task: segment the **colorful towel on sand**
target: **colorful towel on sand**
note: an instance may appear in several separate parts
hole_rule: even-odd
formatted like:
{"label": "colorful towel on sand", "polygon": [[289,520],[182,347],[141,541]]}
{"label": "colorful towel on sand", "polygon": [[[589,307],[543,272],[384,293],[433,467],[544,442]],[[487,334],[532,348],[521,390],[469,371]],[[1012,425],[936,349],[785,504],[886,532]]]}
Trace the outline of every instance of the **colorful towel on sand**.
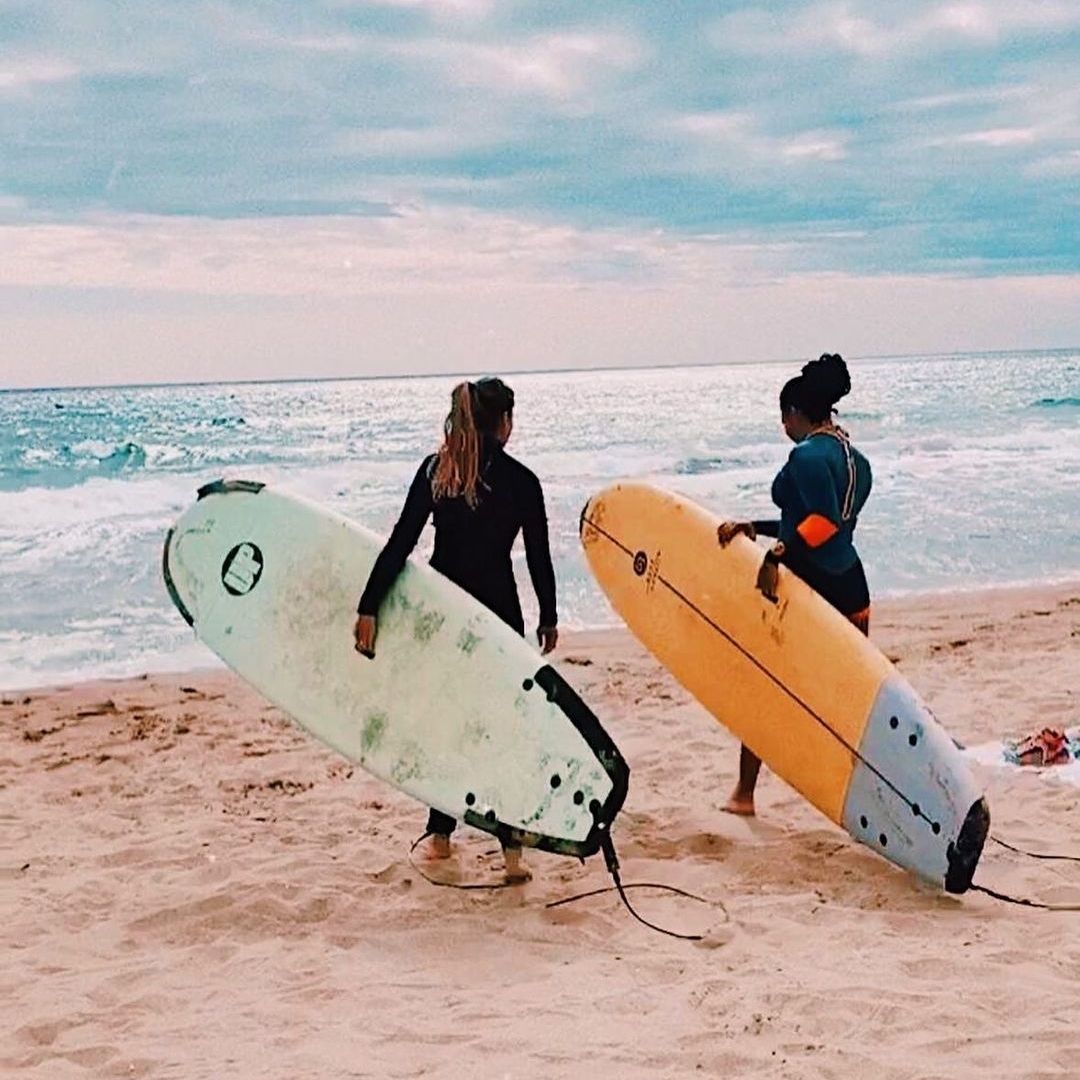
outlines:
{"label": "colorful towel on sand", "polygon": [[1068,763],[1080,757],[1080,732],[1069,733],[1059,729],[1047,727],[1038,732],[1020,740],[1004,742],[1004,756],[1011,764],[1040,767]]}

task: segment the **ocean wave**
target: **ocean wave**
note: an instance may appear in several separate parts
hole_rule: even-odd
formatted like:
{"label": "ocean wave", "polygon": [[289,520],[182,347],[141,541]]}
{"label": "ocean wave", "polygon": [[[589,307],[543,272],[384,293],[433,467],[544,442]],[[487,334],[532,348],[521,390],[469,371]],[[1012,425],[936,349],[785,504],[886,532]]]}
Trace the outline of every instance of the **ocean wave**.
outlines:
{"label": "ocean wave", "polygon": [[698,475],[735,468],[746,468],[750,463],[744,459],[730,456],[716,456],[714,457],[691,457],[678,461],[673,469],[675,473],[681,475]]}
{"label": "ocean wave", "polygon": [[0,448],[0,491],[62,490],[100,479],[133,479],[147,476],[185,474],[197,475],[238,469],[301,468],[337,463],[343,459],[337,447],[315,446],[280,446],[231,442],[191,441],[179,443],[138,442],[134,440],[111,443],[87,440],[80,442],[59,444],[52,447]]}
{"label": "ocean wave", "polygon": [[1067,396],[1058,398],[1048,397],[1044,397],[1032,403],[1030,407],[1035,408],[1076,408],[1080,407],[1080,397]]}
{"label": "ocean wave", "polygon": [[65,488],[75,486],[95,478],[108,478],[147,469],[147,452],[143,446],[132,440],[109,447],[105,446],[80,444],[73,446],[64,443],[53,450],[29,448],[16,457],[13,464],[4,464],[0,469],[0,491],[16,491],[34,488]]}
{"label": "ocean wave", "polygon": [[104,474],[108,474],[126,470],[134,470],[145,468],[147,458],[145,449],[137,443],[129,441],[115,447],[112,451],[103,457],[99,458],[97,463]]}

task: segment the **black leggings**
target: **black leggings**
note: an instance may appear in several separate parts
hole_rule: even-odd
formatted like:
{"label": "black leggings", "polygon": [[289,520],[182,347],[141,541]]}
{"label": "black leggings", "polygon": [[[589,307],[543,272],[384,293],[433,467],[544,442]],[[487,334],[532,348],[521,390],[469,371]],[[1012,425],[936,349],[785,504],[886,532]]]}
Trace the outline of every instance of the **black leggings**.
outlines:
{"label": "black leggings", "polygon": [[863,565],[857,558],[855,563],[848,570],[838,574],[827,573],[806,561],[785,563],[790,569],[832,606],[854,623],[864,633],[868,633],[870,597]]}

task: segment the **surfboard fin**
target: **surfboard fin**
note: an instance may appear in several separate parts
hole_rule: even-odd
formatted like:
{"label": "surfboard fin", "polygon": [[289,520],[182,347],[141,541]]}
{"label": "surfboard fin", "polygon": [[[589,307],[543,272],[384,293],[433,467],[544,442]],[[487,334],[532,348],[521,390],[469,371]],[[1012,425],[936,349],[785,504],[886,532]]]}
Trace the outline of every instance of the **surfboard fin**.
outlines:
{"label": "surfboard fin", "polygon": [[969,809],[956,840],[949,844],[946,855],[948,866],[944,885],[947,892],[960,894],[969,890],[990,826],[990,812],[985,798],[981,798]]}

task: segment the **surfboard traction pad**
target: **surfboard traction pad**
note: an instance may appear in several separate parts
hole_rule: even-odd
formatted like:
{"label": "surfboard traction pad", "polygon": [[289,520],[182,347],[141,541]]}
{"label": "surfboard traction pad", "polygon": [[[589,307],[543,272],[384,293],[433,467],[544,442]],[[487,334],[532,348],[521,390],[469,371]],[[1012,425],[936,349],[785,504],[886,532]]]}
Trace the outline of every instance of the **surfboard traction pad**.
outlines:
{"label": "surfboard traction pad", "polygon": [[970,886],[989,828],[989,808],[969,773],[937,767],[957,755],[951,739],[908,684],[895,675],[882,682],[861,739],[844,803],[843,825],[854,838],[924,878],[931,877],[951,893],[963,893]]}
{"label": "surfboard traction pad", "polygon": [[625,800],[628,789],[629,767],[595,715],[553,666],[545,665],[533,677],[534,684],[545,691],[548,701],[558,706],[581,735],[612,782],[612,790],[603,804],[594,799],[589,808],[594,821],[584,841],[573,841],[515,828],[466,808],[461,819],[469,825],[497,836],[501,841],[582,859],[596,853]]}
{"label": "surfboard traction pad", "polygon": [[[557,705],[581,735],[612,782],[612,789],[604,803],[594,799],[589,807],[593,821],[585,840],[575,841],[517,828],[485,814],[481,814],[466,806],[460,817],[466,824],[497,837],[500,841],[582,859],[595,854],[624,803],[628,790],[629,766],[596,716],[554,667],[547,664],[536,671],[531,682],[545,692],[549,702]],[[266,485],[257,481],[220,479],[204,485],[197,490],[197,501],[209,496],[235,493],[258,494]],[[175,529],[169,528],[163,547],[163,578],[169,596],[188,625],[194,627],[194,619],[178,595],[169,566],[169,552]]]}

